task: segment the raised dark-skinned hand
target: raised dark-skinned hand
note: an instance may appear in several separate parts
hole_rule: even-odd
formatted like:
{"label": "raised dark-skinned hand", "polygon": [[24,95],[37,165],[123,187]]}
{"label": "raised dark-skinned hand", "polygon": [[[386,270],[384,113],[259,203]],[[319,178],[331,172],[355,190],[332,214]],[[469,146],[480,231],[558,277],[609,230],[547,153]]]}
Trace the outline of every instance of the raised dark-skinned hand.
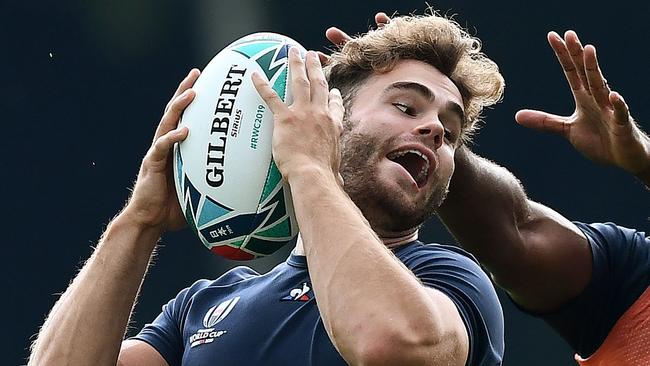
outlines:
{"label": "raised dark-skinned hand", "polygon": [[617,166],[639,177],[646,185],[650,185],[650,138],[639,128],[630,115],[628,106],[620,94],[611,90],[599,66],[595,48],[592,44],[583,47],[575,31],[567,31],[562,39],[556,32],[550,32],[547,38],[563,69],[574,98],[575,110],[571,116],[560,116],[542,111],[525,109],[518,112],[515,117],[518,123],[526,127],[558,134],[566,139],[583,155],[595,162]]}

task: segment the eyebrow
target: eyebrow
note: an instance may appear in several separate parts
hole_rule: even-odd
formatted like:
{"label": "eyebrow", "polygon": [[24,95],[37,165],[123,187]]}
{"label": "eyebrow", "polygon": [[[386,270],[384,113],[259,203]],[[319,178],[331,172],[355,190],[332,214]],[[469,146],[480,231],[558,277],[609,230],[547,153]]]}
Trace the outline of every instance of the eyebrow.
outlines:
{"label": "eyebrow", "polygon": [[[427,87],[419,83],[415,82],[395,82],[385,89],[383,93],[387,93],[393,90],[410,90],[415,92],[419,94],[430,102],[435,100],[435,94]],[[453,101],[449,101],[445,107],[447,109],[452,113],[456,115],[459,119],[461,124],[461,128],[464,128],[466,124],[465,114],[463,108],[457,103]]]}
{"label": "eyebrow", "polygon": [[388,86],[384,91],[385,94],[393,90],[410,90],[415,92],[423,97],[429,101],[434,101],[435,97],[434,93],[427,87],[419,83],[413,82],[396,82]]}

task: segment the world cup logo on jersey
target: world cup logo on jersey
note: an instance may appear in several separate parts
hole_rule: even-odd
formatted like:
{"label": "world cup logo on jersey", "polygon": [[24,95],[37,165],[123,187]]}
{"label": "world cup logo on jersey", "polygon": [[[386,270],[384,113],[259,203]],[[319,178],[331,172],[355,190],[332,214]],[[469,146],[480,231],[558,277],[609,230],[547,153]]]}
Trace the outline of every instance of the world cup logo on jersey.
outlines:
{"label": "world cup logo on jersey", "polygon": [[215,339],[227,333],[227,330],[221,330],[215,331],[214,326],[221,321],[226,318],[236,305],[240,298],[239,296],[234,298],[226,300],[217,305],[212,306],[206,313],[203,319],[203,323],[204,329],[200,329],[190,337],[190,348],[200,345],[210,343]]}
{"label": "world cup logo on jersey", "polygon": [[218,323],[226,317],[232,310],[237,303],[241,297],[235,297],[235,298],[224,301],[221,303],[210,308],[206,313],[204,317],[203,322],[204,327],[208,328],[212,327]]}

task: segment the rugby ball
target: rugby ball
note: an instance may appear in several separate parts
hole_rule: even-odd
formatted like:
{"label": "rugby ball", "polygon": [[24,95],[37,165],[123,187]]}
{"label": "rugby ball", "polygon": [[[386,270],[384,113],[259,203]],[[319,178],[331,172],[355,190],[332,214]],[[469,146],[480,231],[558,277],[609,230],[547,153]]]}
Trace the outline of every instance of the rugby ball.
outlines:
{"label": "rugby ball", "polygon": [[284,181],[272,158],[273,114],[258,94],[251,80],[251,74],[256,71],[267,79],[272,87],[285,102],[290,104],[292,100],[289,84],[288,51],[290,47],[298,47],[302,55],[306,53],[303,47],[288,37],[272,33],[256,33],[237,40],[218,53],[205,68],[193,87],[196,93],[194,100],[183,113],[179,125],[189,127],[189,135],[184,141],[175,145],[173,154],[175,186],[179,202],[189,226],[209,250],[218,255],[235,260],[248,260],[272,254],[296,236],[298,232],[289,187]]}

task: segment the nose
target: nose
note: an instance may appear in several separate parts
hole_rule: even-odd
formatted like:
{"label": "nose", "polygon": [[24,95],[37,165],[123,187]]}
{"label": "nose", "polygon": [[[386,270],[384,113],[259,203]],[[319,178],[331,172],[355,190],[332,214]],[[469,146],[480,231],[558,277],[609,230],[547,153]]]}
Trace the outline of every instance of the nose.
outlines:
{"label": "nose", "polygon": [[417,125],[413,131],[414,134],[431,142],[433,146],[436,150],[441,147],[443,142],[444,136],[444,128],[442,124],[437,117],[432,119],[427,119],[426,121],[422,121],[419,125]]}

